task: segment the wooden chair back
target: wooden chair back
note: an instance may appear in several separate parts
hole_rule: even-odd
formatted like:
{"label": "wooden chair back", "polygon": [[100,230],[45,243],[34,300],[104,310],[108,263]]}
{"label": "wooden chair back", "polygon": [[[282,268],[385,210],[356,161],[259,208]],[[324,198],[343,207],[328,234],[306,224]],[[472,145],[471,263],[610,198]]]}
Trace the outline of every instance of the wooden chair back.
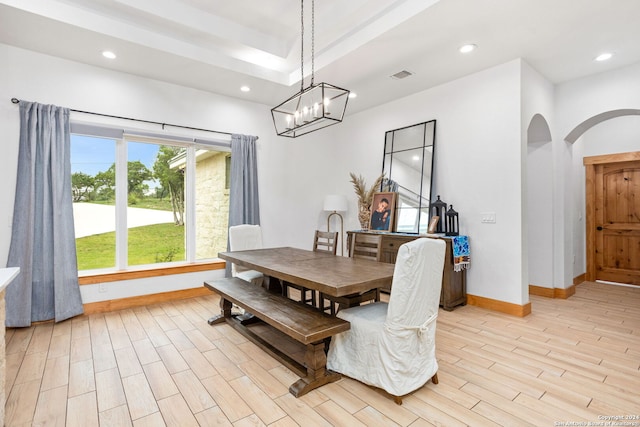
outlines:
{"label": "wooden chair back", "polygon": [[369,234],[355,233],[352,243],[353,243],[350,247],[349,256],[353,258],[361,258],[380,261],[381,253],[382,236],[378,235]]}
{"label": "wooden chair back", "polygon": [[313,251],[320,252],[326,252],[331,254],[336,255],[337,246],[338,232],[327,232],[316,230],[314,238]]}

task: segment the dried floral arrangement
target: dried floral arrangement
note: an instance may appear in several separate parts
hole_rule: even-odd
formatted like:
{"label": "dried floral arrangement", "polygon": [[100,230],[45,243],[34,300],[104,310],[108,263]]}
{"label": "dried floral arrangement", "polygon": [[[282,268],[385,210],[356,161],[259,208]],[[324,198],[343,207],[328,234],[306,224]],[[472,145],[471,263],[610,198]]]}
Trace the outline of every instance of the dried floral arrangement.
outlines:
{"label": "dried floral arrangement", "polygon": [[350,173],[351,181],[358,199],[358,219],[363,230],[367,230],[369,225],[370,211],[374,193],[378,191],[384,178],[384,172],[379,176],[371,187],[367,190],[364,178],[360,175],[356,176],[354,173]]}

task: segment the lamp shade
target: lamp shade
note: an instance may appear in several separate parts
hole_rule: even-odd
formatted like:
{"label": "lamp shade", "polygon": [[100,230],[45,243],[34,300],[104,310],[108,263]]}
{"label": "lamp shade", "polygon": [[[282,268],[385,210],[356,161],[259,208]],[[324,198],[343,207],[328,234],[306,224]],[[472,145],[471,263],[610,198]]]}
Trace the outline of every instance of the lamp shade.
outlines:
{"label": "lamp shade", "polygon": [[342,195],[326,195],[324,201],[324,206],[323,211],[347,211],[347,198]]}

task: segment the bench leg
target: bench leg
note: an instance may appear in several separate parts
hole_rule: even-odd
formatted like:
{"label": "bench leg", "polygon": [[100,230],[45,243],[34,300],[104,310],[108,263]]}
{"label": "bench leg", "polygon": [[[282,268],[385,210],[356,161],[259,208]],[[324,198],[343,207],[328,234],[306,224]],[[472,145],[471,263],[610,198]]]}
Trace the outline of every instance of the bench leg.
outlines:
{"label": "bench leg", "polygon": [[341,378],[340,374],[326,370],[325,341],[307,344],[305,356],[305,363],[307,371],[307,376],[299,380],[290,386],[289,390],[292,395],[299,397],[314,389],[330,382],[334,382]]}
{"label": "bench leg", "polygon": [[227,318],[231,318],[232,302],[222,298],[220,300],[221,314],[208,319],[208,324],[211,325],[218,324],[224,322]]}

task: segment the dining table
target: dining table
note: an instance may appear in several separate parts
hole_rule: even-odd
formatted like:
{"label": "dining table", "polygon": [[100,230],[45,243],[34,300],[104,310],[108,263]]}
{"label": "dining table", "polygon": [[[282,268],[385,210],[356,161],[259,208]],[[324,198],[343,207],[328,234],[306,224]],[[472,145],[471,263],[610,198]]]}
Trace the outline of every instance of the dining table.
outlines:
{"label": "dining table", "polygon": [[281,281],[288,282],[335,297],[339,297],[362,292],[378,288],[390,288],[393,277],[394,264],[380,262],[357,258],[348,258],[325,253],[290,247],[278,247],[250,250],[226,252],[219,253],[219,257],[229,262],[263,273],[265,277],[263,286],[274,292],[282,292]]}
{"label": "dining table", "polygon": [[[293,284],[331,296],[340,297],[381,288],[389,288],[393,279],[394,265],[370,260],[337,256],[332,254],[289,247],[269,248],[218,253],[220,258],[246,268],[263,273],[264,277],[262,287],[232,277],[204,282],[204,286],[221,295],[221,314],[208,320],[210,325],[226,322],[265,351],[301,377],[288,389],[294,396],[299,397],[320,386],[338,380],[342,375],[326,370],[326,354],[332,336],[350,328],[348,321],[326,313],[320,308],[290,299],[283,290],[283,283]],[[244,315],[232,314],[232,303],[246,310]],[[251,315],[246,317],[248,311]]]}

